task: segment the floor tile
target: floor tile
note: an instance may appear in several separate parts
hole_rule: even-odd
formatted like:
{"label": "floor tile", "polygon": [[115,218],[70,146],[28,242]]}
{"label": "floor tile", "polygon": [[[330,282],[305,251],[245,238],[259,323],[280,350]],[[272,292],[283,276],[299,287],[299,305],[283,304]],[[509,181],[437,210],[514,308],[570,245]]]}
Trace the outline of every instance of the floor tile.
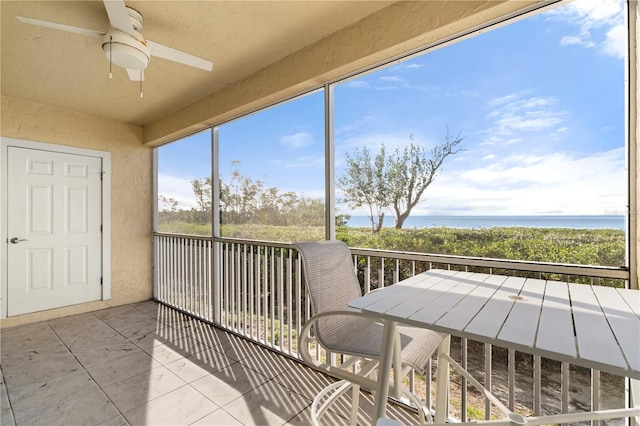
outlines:
{"label": "floor tile", "polygon": [[164,367],[159,367],[147,372],[143,373],[115,383],[111,385],[103,387],[104,391],[117,408],[122,412],[128,411],[149,401],[165,394],[187,384]]}
{"label": "floor tile", "polygon": [[287,358],[271,350],[254,345],[253,354],[242,358],[239,362],[253,369],[270,378],[272,378],[280,374],[293,366],[297,362]]}
{"label": "floor tile", "polygon": [[100,320],[96,318],[96,320],[91,322],[63,327],[53,327],[60,339],[73,351],[84,349],[100,344],[115,342],[119,340],[123,340],[123,337],[116,331]]}
{"label": "floor tile", "polygon": [[222,352],[227,356],[231,358],[239,361],[263,352],[265,348],[259,346],[251,343],[247,340],[228,332],[216,330],[216,333],[212,337],[214,343],[213,347]]}
{"label": "floor tile", "polygon": [[86,367],[101,364],[135,353],[142,351],[132,343],[125,339],[121,338],[113,342],[106,342],[102,344],[84,348],[73,352],[81,364]]}
{"label": "floor tile", "polygon": [[218,406],[209,400],[190,386],[186,385],[124,413],[125,418],[133,425],[158,425],[162,424],[171,425],[188,425],[217,410]]}
{"label": "floor tile", "polygon": [[81,371],[57,378],[47,381],[32,384],[9,390],[16,423],[19,425],[40,424],[45,418],[48,425],[73,425],[98,424],[119,414],[115,408],[85,371]]}
{"label": "floor tile", "polygon": [[116,329],[123,326],[146,320],[150,317],[146,314],[136,309],[131,309],[131,310],[120,315],[109,316],[105,318],[104,316],[102,319],[107,324]]}
{"label": "floor tile", "polygon": [[312,399],[328,385],[335,382],[335,380],[327,376],[304,365],[298,363],[294,363],[291,367],[273,378],[273,380],[307,398]]}
{"label": "floor tile", "polygon": [[219,409],[193,423],[192,422],[192,426],[244,426],[241,422],[230,414],[226,412],[223,408],[219,408]]}
{"label": "floor tile", "polygon": [[8,389],[48,380],[75,372],[81,370],[82,368],[73,355],[62,345],[53,350],[34,350],[26,353],[12,354],[8,354],[3,350],[2,358],[3,372],[4,379]]}
{"label": "floor tile", "polygon": [[[330,411],[326,411],[320,419],[320,424],[324,426],[344,426],[349,424],[349,419],[341,416],[337,414]],[[291,419],[285,423],[285,426],[305,426],[313,424],[311,416],[311,409],[312,408],[308,407]]]}
{"label": "floor tile", "polygon": [[161,366],[161,364],[153,359],[147,354],[141,351],[133,353],[108,362],[97,364],[87,367],[87,370],[96,382],[102,387],[108,386],[112,384],[143,373],[149,372],[153,369]]}
{"label": "floor tile", "polygon": [[170,342],[165,344],[161,344],[145,350],[151,356],[162,364],[167,364],[182,358],[190,356],[203,350],[209,348],[204,344],[188,337],[184,337],[174,342]]}
{"label": "floor tile", "polygon": [[2,341],[3,345],[13,340],[19,339],[20,340],[33,336],[44,331],[51,331],[49,325],[45,322],[39,322],[37,323],[29,324],[18,326],[0,329],[0,338]]}
{"label": "floor tile", "polygon": [[14,419],[12,411],[9,409],[2,409],[4,410],[0,410],[0,425],[5,426],[14,426],[15,424],[15,419]]}
{"label": "floor tile", "polygon": [[128,305],[124,305],[106,309],[100,310],[93,312],[95,316],[103,320],[119,316],[132,311],[138,311],[133,305],[129,304]]}
{"label": "floor tile", "polygon": [[[124,426],[130,424],[260,425],[309,424],[309,405],[315,396],[331,379],[273,351],[161,305],[150,301],[1,330],[2,347],[0,369],[0,413],[2,425],[14,425],[10,404],[14,409],[16,424]],[[336,404],[324,419],[326,424],[345,424],[349,413],[349,398]],[[372,405],[370,398],[364,397],[358,424],[369,424]],[[414,418],[405,416],[405,424],[411,424]]]}
{"label": "floor tile", "polygon": [[185,381],[189,383],[208,375],[216,372],[236,362],[217,351],[212,348],[209,348],[195,354],[164,365],[170,370],[180,377]]}
{"label": "floor tile", "polygon": [[53,328],[56,329],[60,329],[78,327],[82,327],[93,324],[101,322],[99,318],[92,312],[80,314],[49,320],[47,323]]}
{"label": "floor tile", "polygon": [[217,372],[215,372],[191,383],[192,386],[219,406],[223,406],[247,393],[253,389],[267,382],[268,378],[253,370],[239,363],[235,363]]}
{"label": "floor tile", "polygon": [[261,425],[283,424],[292,419],[299,414],[312,403],[311,401],[305,398],[273,381],[270,381],[254,389],[224,406],[225,411],[226,411],[246,425]]}
{"label": "floor tile", "polygon": [[130,425],[122,415],[118,415],[118,416],[112,418],[104,422],[97,425],[95,426],[130,426]]}
{"label": "floor tile", "polygon": [[147,314],[155,318],[158,313],[161,306],[163,306],[152,300],[136,303],[131,306],[138,310]]}
{"label": "floor tile", "polygon": [[127,339],[140,348],[144,350],[160,345],[178,341],[186,336],[181,332],[167,325],[161,323],[159,324],[153,319],[151,323],[143,322],[136,325],[131,325],[126,329],[120,331]]}

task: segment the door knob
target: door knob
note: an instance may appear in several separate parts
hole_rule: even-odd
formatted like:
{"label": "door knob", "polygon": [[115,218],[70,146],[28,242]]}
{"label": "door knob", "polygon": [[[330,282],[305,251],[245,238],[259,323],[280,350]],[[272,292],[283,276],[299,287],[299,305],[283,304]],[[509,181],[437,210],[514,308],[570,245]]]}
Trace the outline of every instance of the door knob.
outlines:
{"label": "door knob", "polygon": [[28,241],[25,239],[19,239],[18,237],[14,237],[10,239],[10,241],[12,244],[16,244],[22,241]]}

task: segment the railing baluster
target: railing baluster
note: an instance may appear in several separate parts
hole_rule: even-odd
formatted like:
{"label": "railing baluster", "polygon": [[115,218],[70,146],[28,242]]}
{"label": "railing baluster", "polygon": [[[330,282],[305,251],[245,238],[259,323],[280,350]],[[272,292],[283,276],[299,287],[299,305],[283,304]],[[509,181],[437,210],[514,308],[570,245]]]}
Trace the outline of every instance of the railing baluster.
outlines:
{"label": "railing baluster", "polygon": [[365,274],[364,278],[365,284],[364,282],[365,287],[364,292],[365,294],[371,291],[371,260],[370,256],[366,256],[365,267]]}
{"label": "railing baluster", "polygon": [[[485,388],[491,392],[492,382],[492,344],[485,344],[485,385],[484,383]],[[491,420],[491,403],[489,399],[485,399],[485,420]]]}
{"label": "railing baluster", "polygon": [[508,353],[508,407],[511,411],[515,411],[515,373],[516,367],[515,354],[515,350],[509,348]]}
{"label": "railing baluster", "polygon": [[565,362],[561,362],[561,412],[564,414],[569,412],[569,406],[570,374],[570,370],[569,363]]}
{"label": "railing baluster", "polygon": [[268,275],[269,255],[268,256],[269,248],[264,246],[263,266],[262,297],[263,311],[262,309],[263,327],[263,332],[262,343],[267,343],[268,339],[268,307],[267,303],[268,303],[269,284]]}
{"label": "railing baluster", "polygon": [[248,313],[248,296],[249,298],[248,289],[248,265],[249,259],[247,251],[247,244],[243,245],[242,262],[242,282],[243,280],[242,289],[243,294],[242,301],[242,334],[245,336],[250,332],[249,328],[247,315]]}
{"label": "railing baluster", "polygon": [[275,301],[277,296],[275,293],[276,289],[276,285],[275,281],[276,273],[275,248],[271,246],[270,255],[270,280],[269,284],[270,306],[269,316],[270,320],[270,344],[273,348],[275,344]]}
{"label": "railing baluster", "polygon": [[277,279],[278,285],[278,297],[277,301],[278,307],[279,331],[279,340],[278,344],[279,348],[283,351],[286,346],[284,340],[284,326],[285,322],[284,309],[286,302],[286,297],[284,289],[284,262],[283,251],[284,250],[280,249],[278,259],[278,275]]}
{"label": "railing baluster", "polygon": [[287,286],[286,284],[287,300],[287,327],[288,353],[293,354],[292,332],[293,328],[293,305],[292,301],[293,295],[292,268],[292,255],[291,250],[288,250],[286,261],[287,269],[286,278]]}
{"label": "railing baluster", "polygon": [[[302,290],[302,283],[301,260],[299,256],[295,258],[295,264],[296,290],[296,329],[296,336],[300,336],[301,332],[302,322],[302,311],[301,313],[303,295]],[[298,343],[297,339],[294,343],[297,349]],[[295,355],[297,356],[298,352],[296,350]]]}
{"label": "railing baluster", "polygon": [[[600,410],[600,402],[601,376],[599,370],[591,370],[591,410],[596,411]],[[601,421],[592,421],[592,426],[599,426]]]}
{"label": "railing baluster", "polygon": [[[177,235],[154,234],[156,272],[154,287],[154,299],[209,321],[216,320],[213,313],[221,309],[220,326],[236,332],[286,354],[297,357],[297,339],[302,327],[311,314],[310,302],[303,285],[301,261],[289,244]],[[540,277],[554,274],[568,281],[586,276],[590,277],[591,285],[600,285],[603,278],[623,282],[628,279],[629,271],[613,268],[567,265],[549,265],[532,262],[516,262],[437,255],[393,252],[365,249],[352,249],[355,270],[362,282],[364,292],[371,291],[373,281],[376,287],[384,287],[423,270],[435,267],[459,270],[478,270],[504,274]],[[519,412],[522,408],[518,395],[522,391],[516,379],[516,350],[507,350],[507,389],[500,378],[503,370],[492,371],[492,345],[485,345],[485,387],[503,390],[508,408]],[[533,401],[525,404],[533,415],[542,415],[542,377],[548,367],[546,362],[543,370],[541,357],[533,355]],[[571,364],[562,362],[559,394],[558,411],[570,412],[570,374],[578,374],[579,370],[570,373]],[[591,410],[601,409],[601,372],[593,370],[591,374]],[[468,420],[468,409],[475,408],[467,395],[467,381],[463,376],[460,394],[461,420]],[[431,364],[425,372],[425,398],[432,407]],[[461,339],[461,364],[466,368],[470,363],[467,339]],[[214,273],[222,279],[219,300],[214,299],[213,289]],[[220,244],[219,271],[213,269],[213,244]],[[389,281],[385,283],[385,262],[393,262],[394,269]],[[422,378],[412,372],[409,378],[409,386],[413,391]],[[325,353],[316,345],[316,358],[326,356],[335,362],[335,354]],[[493,405],[486,401],[484,418],[490,418]]]}
{"label": "railing baluster", "polygon": [[533,357],[534,361],[534,365],[533,372],[534,376],[533,381],[533,413],[535,417],[541,415],[541,380],[542,376],[541,357],[537,355]]}
{"label": "railing baluster", "polygon": [[255,277],[254,273],[255,269],[256,257],[254,251],[255,246],[251,245],[249,249],[249,253],[250,263],[247,267],[249,272],[249,293],[248,297],[249,303],[249,336],[253,339],[255,339],[255,330],[254,309],[256,293],[255,284]]}
{"label": "railing baluster", "polygon": [[[467,384],[467,380],[463,375],[461,378],[461,421],[463,422],[467,421]],[[468,366],[467,351],[468,340],[465,338],[461,338],[461,364],[463,369],[467,370]]]}

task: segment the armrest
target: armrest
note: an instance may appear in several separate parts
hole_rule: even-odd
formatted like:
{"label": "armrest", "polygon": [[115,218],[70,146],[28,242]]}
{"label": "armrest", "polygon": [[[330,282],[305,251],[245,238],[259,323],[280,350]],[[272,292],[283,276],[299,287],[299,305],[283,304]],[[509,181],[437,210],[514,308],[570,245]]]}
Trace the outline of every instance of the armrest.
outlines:
{"label": "armrest", "polygon": [[330,317],[340,315],[355,316],[370,319],[372,317],[367,316],[357,309],[350,308],[328,311],[312,316],[305,324],[300,333],[298,340],[298,350],[304,361],[308,364],[320,368],[322,364],[311,356],[308,349],[309,335],[309,331],[318,320],[325,317]]}

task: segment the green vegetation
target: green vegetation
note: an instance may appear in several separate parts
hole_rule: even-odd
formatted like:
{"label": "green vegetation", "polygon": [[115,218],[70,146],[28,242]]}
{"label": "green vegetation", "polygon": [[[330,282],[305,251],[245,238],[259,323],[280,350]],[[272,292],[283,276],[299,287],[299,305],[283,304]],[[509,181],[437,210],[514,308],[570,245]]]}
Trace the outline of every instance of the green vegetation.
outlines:
{"label": "green vegetation", "polygon": [[370,231],[362,229],[340,228],[336,238],[342,240],[351,247],[362,247],[402,251],[531,261],[619,267],[624,264],[625,244],[624,232],[620,230],[548,228],[507,227],[499,227],[480,229],[463,229],[439,227],[415,229],[395,229],[383,228],[378,235],[373,235]]}
{"label": "green vegetation", "polygon": [[[480,229],[464,229],[440,227],[434,228],[406,229],[382,228],[378,234],[372,234],[369,228],[352,228],[343,226],[338,228],[336,237],[352,247],[371,248],[386,250],[518,260],[618,267],[624,265],[625,251],[625,236],[622,230],[507,227],[499,227]],[[221,232],[224,237],[273,241],[319,240],[324,239],[324,228],[317,226],[284,226],[244,224],[240,225],[222,225]],[[160,226],[160,232],[165,232],[202,235],[210,235],[210,225],[182,223],[165,223]]]}

